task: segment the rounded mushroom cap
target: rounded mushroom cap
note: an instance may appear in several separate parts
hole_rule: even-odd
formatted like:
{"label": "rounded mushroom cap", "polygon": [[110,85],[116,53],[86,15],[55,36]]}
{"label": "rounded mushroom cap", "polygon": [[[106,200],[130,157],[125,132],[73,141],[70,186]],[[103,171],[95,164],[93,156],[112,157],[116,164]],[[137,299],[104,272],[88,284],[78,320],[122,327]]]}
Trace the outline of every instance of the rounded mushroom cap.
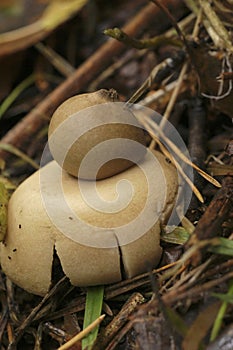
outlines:
{"label": "rounded mushroom cap", "polygon": [[[161,258],[160,235],[160,223],[168,218],[174,204],[178,187],[176,170],[171,164],[167,163],[165,158],[160,152],[148,152],[143,162],[130,168],[124,172],[107,179],[95,182],[77,179],[65,172],[53,161],[32,175],[19,186],[10,199],[8,213],[8,231],[5,242],[1,246],[1,260],[2,268],[12,281],[29,292],[43,296],[50,289],[53,257],[55,248],[63,270],[73,285],[84,286],[113,283],[147,271],[148,266],[155,267]],[[100,199],[99,203],[93,194],[94,184],[96,184],[96,194]]]}
{"label": "rounded mushroom cap", "polygon": [[[125,107],[123,103],[117,102],[117,94],[111,90],[109,91],[103,89],[96,92],[83,94],[72,97],[59,106],[53,115],[49,127],[49,147],[54,158],[63,169],[73,176],[91,180],[106,178],[121,172],[125,170],[143,158],[146,152],[145,147],[139,147],[137,143],[146,146],[146,139],[143,131],[132,112]],[[84,159],[88,155],[85,166],[80,167]]]}

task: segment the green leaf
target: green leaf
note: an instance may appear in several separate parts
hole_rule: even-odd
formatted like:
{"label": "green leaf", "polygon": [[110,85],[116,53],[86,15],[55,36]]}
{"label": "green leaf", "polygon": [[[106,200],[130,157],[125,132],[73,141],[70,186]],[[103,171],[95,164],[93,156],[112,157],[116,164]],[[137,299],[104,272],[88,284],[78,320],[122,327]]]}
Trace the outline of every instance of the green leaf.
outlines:
{"label": "green leaf", "polygon": [[186,243],[190,236],[190,235],[187,231],[187,230],[182,227],[176,227],[170,232],[165,232],[165,230],[162,231],[161,236],[161,240],[162,240],[168,243],[179,244],[183,245],[184,244]]}
{"label": "green leaf", "polygon": [[9,197],[8,192],[4,183],[0,182],[0,240],[1,242],[4,238],[7,230],[7,206]]}
{"label": "green leaf", "polygon": [[[16,185],[9,179],[8,178],[1,175],[0,176],[0,183],[1,183],[6,187],[4,188],[8,191],[12,191],[16,189]],[[8,192],[8,194],[8,199],[10,196]],[[0,191],[1,193],[1,189]]]}
{"label": "green leaf", "polygon": [[[87,290],[86,302],[85,309],[84,320],[83,329],[84,329],[94,321],[101,315],[102,305],[103,304],[104,286],[96,286],[94,287],[88,287]],[[97,336],[98,332],[98,327],[96,327],[93,331],[88,334],[88,336],[83,339],[82,344],[82,349],[91,349]]]}

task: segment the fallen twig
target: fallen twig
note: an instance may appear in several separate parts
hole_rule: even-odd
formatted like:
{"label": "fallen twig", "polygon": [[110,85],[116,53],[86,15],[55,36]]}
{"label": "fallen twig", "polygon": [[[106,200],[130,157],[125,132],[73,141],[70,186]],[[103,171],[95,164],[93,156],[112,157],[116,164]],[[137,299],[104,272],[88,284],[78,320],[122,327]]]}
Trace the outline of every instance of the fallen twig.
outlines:
{"label": "fallen twig", "polygon": [[[228,216],[228,214],[232,212],[233,206],[233,176],[228,176],[223,179],[222,186],[218,191],[203,215],[199,221],[190,239],[187,244],[187,247],[193,246],[199,241],[209,239],[218,236],[220,232],[222,223],[225,221]],[[199,263],[201,256],[200,252],[192,257],[192,261],[195,265]]]}
{"label": "fallen twig", "polygon": [[[112,57],[119,55],[126,47],[122,44],[115,40],[110,39],[99,48],[95,53],[76,69],[75,73],[68,78],[53,91],[3,137],[1,141],[3,143],[9,143],[24,150],[26,149],[30,139],[38,132],[38,130],[46,124],[54,111],[63,101],[82,90],[104,69],[111,63]],[[143,30],[158,16],[159,16],[160,10],[153,5],[155,4],[149,4],[139,11],[137,15],[122,28],[128,35],[137,35]],[[168,6],[174,11],[178,11],[183,12],[187,11],[181,2],[177,0],[173,1],[169,0],[164,0],[164,6]],[[7,153],[0,151],[0,157],[6,160],[9,156]]]}

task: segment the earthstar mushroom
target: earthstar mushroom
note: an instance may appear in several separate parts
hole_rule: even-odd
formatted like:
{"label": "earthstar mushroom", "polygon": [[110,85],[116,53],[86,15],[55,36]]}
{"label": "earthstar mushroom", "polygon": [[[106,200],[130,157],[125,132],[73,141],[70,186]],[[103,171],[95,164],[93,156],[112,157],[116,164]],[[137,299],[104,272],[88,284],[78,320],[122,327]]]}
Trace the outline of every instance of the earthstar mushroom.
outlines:
{"label": "earthstar mushroom", "polygon": [[[77,95],[70,98],[60,105],[53,115],[49,127],[49,145],[51,153],[60,166],[70,174],[74,176],[89,180],[102,179],[106,178],[121,172],[133,165],[131,160],[125,158],[116,157],[120,150],[126,151],[130,159],[134,155],[134,163],[144,158],[146,147],[140,147],[135,153],[135,145],[129,142],[126,148],[122,144],[122,139],[135,141],[145,146],[146,142],[144,133],[131,111],[118,102],[118,96],[115,90],[106,90],[102,89],[95,92]],[[89,160],[87,167],[79,172],[81,163],[88,152],[96,146],[109,140],[115,140],[115,143],[111,142],[111,147],[103,145],[100,151],[96,149],[93,154],[93,158]],[[107,155],[110,160],[106,162],[96,174],[96,169],[91,167],[93,162],[98,162]],[[63,155],[68,148],[67,154]],[[73,135],[73,144],[71,141]]]}
{"label": "earthstar mushroom", "polygon": [[[29,292],[43,296],[49,289],[51,284],[52,264],[55,249],[63,270],[74,286],[87,286],[113,283],[125,278],[129,278],[146,271],[148,266],[155,267],[161,258],[160,236],[161,224],[167,221],[175,202],[178,187],[177,174],[173,165],[168,162],[161,152],[145,150],[144,157],[135,165],[131,165],[122,171],[96,182],[83,179],[78,179],[59,166],[55,160],[49,163],[25,180],[16,190],[9,201],[8,212],[8,231],[4,244],[1,244],[1,262],[2,268],[12,281]],[[109,204],[109,210],[99,210],[89,204],[86,198],[92,199],[94,186],[103,203]],[[119,192],[116,191],[118,185],[121,186]],[[143,142],[139,136],[139,143]]]}

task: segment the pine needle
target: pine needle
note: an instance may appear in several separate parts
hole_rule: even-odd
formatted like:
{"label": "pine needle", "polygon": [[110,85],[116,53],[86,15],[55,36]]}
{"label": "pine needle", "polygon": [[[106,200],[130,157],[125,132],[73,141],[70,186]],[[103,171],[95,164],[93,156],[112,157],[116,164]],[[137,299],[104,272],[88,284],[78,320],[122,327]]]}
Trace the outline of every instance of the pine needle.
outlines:
{"label": "pine needle", "polygon": [[215,186],[217,187],[221,187],[221,185],[218,181],[201,169],[195,164],[179,150],[179,148],[168,138],[157,124],[151,119],[147,116],[143,116],[145,117],[143,118],[137,115],[136,116],[142,125],[144,125],[147,130],[150,126],[150,133],[153,138],[157,141],[158,140],[158,136],[156,136],[155,131],[159,134],[159,135],[176,155],[183,161],[187,164],[194,168],[196,170],[197,170],[200,175]]}
{"label": "pine needle", "polygon": [[105,317],[104,313],[103,315],[99,316],[98,318],[82,331],[75,336],[67,342],[57,349],[60,350],[66,350],[70,348],[76,343],[81,340],[85,337],[92,331],[102,322]]}

